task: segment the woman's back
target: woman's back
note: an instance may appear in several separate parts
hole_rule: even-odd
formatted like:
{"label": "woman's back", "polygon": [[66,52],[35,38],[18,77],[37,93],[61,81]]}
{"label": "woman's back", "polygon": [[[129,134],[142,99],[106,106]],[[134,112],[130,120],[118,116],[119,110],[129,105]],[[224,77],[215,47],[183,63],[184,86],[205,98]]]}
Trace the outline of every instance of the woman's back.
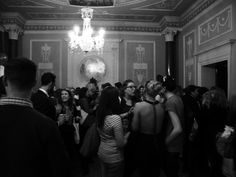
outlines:
{"label": "woman's back", "polygon": [[[165,113],[163,106],[159,103],[155,104],[147,102],[148,101],[144,101],[142,102],[136,103],[134,112],[136,113],[134,116],[133,128],[140,132],[140,133],[149,134],[157,134],[161,132],[163,122]],[[155,109],[155,113],[154,111]]]}
{"label": "woman's back", "polygon": [[103,129],[100,129],[99,132],[101,140],[100,146],[98,152],[99,157],[105,162],[109,163],[113,163],[122,161],[123,159],[123,155],[120,148],[118,147],[117,142],[115,136],[115,134],[119,136],[123,136],[121,118],[117,115],[107,115],[105,119]]}

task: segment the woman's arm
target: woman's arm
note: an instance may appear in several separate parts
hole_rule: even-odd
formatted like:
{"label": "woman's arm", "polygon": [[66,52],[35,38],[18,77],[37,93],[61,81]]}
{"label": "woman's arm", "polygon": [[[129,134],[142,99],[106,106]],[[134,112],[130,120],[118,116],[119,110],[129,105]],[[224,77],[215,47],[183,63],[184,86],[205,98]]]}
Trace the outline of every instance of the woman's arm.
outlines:
{"label": "woman's arm", "polygon": [[140,125],[139,120],[139,111],[138,104],[137,102],[134,108],[134,115],[131,125],[132,123],[131,127],[132,125],[132,130],[134,131],[138,131],[139,127],[139,123]]}
{"label": "woman's arm", "polygon": [[173,127],[172,131],[171,132],[166,138],[166,144],[170,143],[170,142],[182,132],[182,127],[178,116],[175,112],[171,111],[168,111],[169,116],[171,120]]}
{"label": "woman's arm", "polygon": [[115,138],[117,145],[117,146],[121,148],[122,147],[127,143],[127,138],[128,140],[129,133],[128,133],[124,135],[123,132],[122,122],[120,116],[114,116],[113,121],[113,125]]}

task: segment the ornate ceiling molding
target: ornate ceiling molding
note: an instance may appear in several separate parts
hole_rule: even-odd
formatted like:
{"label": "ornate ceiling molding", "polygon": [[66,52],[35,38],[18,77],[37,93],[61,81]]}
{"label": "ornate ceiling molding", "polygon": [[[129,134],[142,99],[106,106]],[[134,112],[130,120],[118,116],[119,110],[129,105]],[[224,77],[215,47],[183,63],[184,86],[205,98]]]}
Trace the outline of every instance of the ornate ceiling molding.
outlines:
{"label": "ornate ceiling molding", "polygon": [[[107,31],[112,31],[142,32],[159,33],[164,31],[168,28],[173,28],[180,29],[192,20],[202,12],[216,2],[221,0],[207,0],[202,3],[197,3],[192,10],[188,10],[184,15],[180,17],[166,16],[158,23],[150,23],[150,20],[153,20],[153,16],[146,16],[145,18],[141,16],[131,17],[130,15],[130,23],[126,24],[128,22],[116,21],[104,21],[108,24],[105,27]],[[65,20],[63,24],[56,23],[52,24],[42,20],[47,19],[47,13],[44,19],[34,20],[42,22],[41,24],[36,24],[38,23],[32,24],[27,22],[20,14],[16,13],[2,13],[1,16],[0,24],[4,25],[8,24],[14,24],[18,26],[23,30],[36,31],[42,31],[67,30],[71,29],[73,25],[68,25]],[[53,19],[59,19],[64,15],[69,15],[65,13],[66,14],[54,14]],[[94,23],[99,23],[98,26],[103,24],[99,21],[104,17],[100,14],[100,20],[98,16]],[[141,18],[143,21],[143,23],[137,23],[135,18]],[[139,0],[128,1],[131,3],[137,3]],[[110,19],[112,20],[115,16],[111,14]],[[78,15],[76,15],[74,19],[78,21]],[[121,0],[118,2],[123,3],[128,2]],[[60,2],[62,3],[65,2],[61,0]],[[34,14],[36,17],[37,15],[35,12]],[[30,14],[33,15],[33,13]]]}
{"label": "ornate ceiling molding", "polygon": [[4,5],[8,6],[6,7],[15,8],[13,7],[18,8],[54,8],[51,6],[49,6],[41,3],[28,0],[14,0],[16,1],[6,0],[8,1],[3,1]]}
{"label": "ornate ceiling molding", "polygon": [[22,28],[23,29],[26,22],[26,20],[18,13],[2,13],[1,16],[1,24],[6,25],[7,25],[11,24],[16,25]]}
{"label": "ornate ceiling molding", "polygon": [[119,7],[124,6],[131,5],[144,2],[147,0],[129,0],[131,1],[123,0],[116,0],[115,2],[116,4],[114,5]]}
{"label": "ornate ceiling molding", "polygon": [[44,0],[50,2],[51,2],[55,4],[62,5],[69,5],[69,1],[67,0]]}
{"label": "ornate ceiling molding", "polygon": [[180,5],[183,0],[174,1],[170,1],[160,0],[159,2],[151,3],[153,4],[146,5],[139,7],[131,9],[133,10],[145,10],[160,11],[173,11]]}
{"label": "ornate ceiling molding", "polygon": [[[101,21],[105,19],[106,19],[106,21],[114,20],[117,21],[134,21],[141,22],[139,21],[146,22],[152,22],[157,17],[153,15],[133,15],[127,14],[129,15],[121,14],[96,14],[96,17],[92,20],[95,21]],[[26,14],[32,19],[39,20],[47,19],[48,20],[67,19],[82,20],[80,16],[80,15],[72,13],[40,13],[40,14],[36,12],[31,12]]]}
{"label": "ornate ceiling molding", "polygon": [[184,27],[182,26],[184,26],[192,20],[202,12],[206,9],[210,7],[211,5],[217,1],[220,1],[218,0],[206,0],[205,2],[199,5],[187,13],[182,16],[181,19],[180,26]]}
{"label": "ornate ceiling molding", "polygon": [[[159,27],[151,27],[143,26],[145,27],[139,26],[125,26],[121,25],[123,26],[107,26],[106,25],[105,30],[109,32],[110,31],[115,31],[124,32],[122,31],[129,32],[146,32],[155,33],[159,33],[161,32],[161,28]],[[70,25],[25,25],[24,31],[58,31],[71,30],[72,26]],[[95,27],[94,27],[95,29],[97,28]]]}

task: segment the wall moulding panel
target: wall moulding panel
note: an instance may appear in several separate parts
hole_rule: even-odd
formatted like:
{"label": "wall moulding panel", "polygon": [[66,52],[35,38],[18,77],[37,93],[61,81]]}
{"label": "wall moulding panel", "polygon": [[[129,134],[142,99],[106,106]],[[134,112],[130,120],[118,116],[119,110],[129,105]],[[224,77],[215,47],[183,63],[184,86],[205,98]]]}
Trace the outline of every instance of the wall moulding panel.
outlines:
{"label": "wall moulding panel", "polygon": [[30,59],[34,61],[37,64],[38,68],[38,79],[40,80],[42,73],[47,72],[51,72],[55,74],[56,76],[57,81],[56,86],[57,84],[60,88],[62,85],[62,40],[56,39],[31,39],[30,42]]}
{"label": "wall moulding panel", "polygon": [[198,26],[198,41],[199,45],[201,45],[210,41],[222,35],[231,31],[232,31],[232,6],[230,5],[213,16]]}
{"label": "wall moulding panel", "polygon": [[183,73],[184,87],[185,87],[192,84],[196,84],[196,57],[194,54],[196,51],[196,30],[195,30],[190,31],[190,32],[183,36],[183,67],[184,75]]}
{"label": "wall moulding panel", "polygon": [[125,40],[124,42],[125,52],[124,71],[124,75],[125,79],[131,79],[138,85],[144,85],[147,80],[154,79],[156,76],[156,45],[155,41],[147,41],[129,40]]}

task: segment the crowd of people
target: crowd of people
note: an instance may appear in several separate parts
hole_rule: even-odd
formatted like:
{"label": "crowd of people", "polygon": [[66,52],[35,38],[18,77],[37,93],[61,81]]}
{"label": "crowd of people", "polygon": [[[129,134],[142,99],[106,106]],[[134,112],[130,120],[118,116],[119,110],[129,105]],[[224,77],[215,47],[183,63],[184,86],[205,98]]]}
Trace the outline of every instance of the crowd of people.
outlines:
{"label": "crowd of people", "polygon": [[[218,152],[216,146],[216,139],[217,133],[224,131],[225,124],[234,128],[235,122],[235,98],[228,100],[223,90],[216,87],[208,88],[190,85],[183,89],[177,85],[172,77],[158,75],[157,79],[149,80],[143,85],[136,86],[134,81],[128,79],[123,82],[99,84],[92,77],[85,87],[77,88],[55,88],[56,82],[56,75],[50,72],[44,73],[41,77],[41,86],[36,91],[32,91],[36,83],[37,65],[26,58],[16,58],[4,63],[4,75],[1,79],[0,112],[0,139],[1,143],[0,158],[3,165],[0,172],[1,176],[53,176],[57,177],[62,176],[85,176],[91,174],[91,164],[98,162],[99,166],[94,175],[104,177],[157,177],[163,174],[167,177],[177,177],[183,175],[190,177],[224,177],[222,168],[223,158]],[[90,129],[94,124],[99,135],[99,146],[95,154],[84,155],[80,150]]]}

